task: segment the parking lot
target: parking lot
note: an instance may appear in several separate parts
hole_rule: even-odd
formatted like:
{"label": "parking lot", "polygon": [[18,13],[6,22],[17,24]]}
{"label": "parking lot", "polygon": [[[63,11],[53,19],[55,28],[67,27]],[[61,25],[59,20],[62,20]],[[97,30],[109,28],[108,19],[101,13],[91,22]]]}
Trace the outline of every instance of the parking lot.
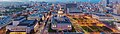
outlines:
{"label": "parking lot", "polygon": [[73,25],[73,26],[77,32],[92,33],[97,34],[98,33],[105,32],[103,33],[108,33],[112,32],[112,30],[104,25],[105,24],[101,23],[98,21],[94,19],[90,18],[82,17],[84,18],[77,18],[71,17],[69,16],[70,19]]}

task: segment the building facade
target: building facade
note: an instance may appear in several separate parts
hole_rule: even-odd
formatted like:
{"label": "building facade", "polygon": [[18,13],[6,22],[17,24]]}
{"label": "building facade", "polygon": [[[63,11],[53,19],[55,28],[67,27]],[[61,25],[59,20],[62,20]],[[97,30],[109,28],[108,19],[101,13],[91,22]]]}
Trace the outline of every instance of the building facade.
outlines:
{"label": "building facade", "polygon": [[113,13],[116,14],[120,14],[120,4],[115,4],[117,5],[114,5]]}

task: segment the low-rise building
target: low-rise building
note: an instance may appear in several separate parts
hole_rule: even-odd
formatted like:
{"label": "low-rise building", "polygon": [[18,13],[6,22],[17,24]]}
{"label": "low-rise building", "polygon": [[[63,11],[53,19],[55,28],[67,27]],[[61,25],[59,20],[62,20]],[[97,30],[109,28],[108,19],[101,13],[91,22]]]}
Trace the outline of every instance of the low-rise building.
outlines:
{"label": "low-rise building", "polygon": [[111,15],[101,14],[100,13],[92,15],[92,17],[97,19],[101,21],[114,21],[114,17]]}
{"label": "low-rise building", "polygon": [[120,4],[116,4],[112,7],[114,7],[113,12],[113,13],[117,14],[120,14]]}
{"label": "low-rise building", "polygon": [[13,21],[13,25],[17,25],[21,22],[27,19],[23,16],[19,16],[21,17],[17,17],[11,20],[13,20],[12,23]]}
{"label": "low-rise building", "polygon": [[8,9],[3,8],[0,8],[0,12],[4,12]]}
{"label": "low-rise building", "polygon": [[120,21],[120,14],[112,14],[114,18],[116,21]]}
{"label": "low-rise building", "polygon": [[[13,34],[16,33],[16,34],[20,33],[25,34],[29,34],[34,33],[34,29],[36,28],[36,24],[37,24],[36,20],[25,20],[21,22],[20,22],[16,25],[13,24],[15,23],[12,23],[7,26],[6,27],[7,31],[9,34]],[[16,23],[17,23],[17,22],[16,21]]]}
{"label": "low-rise building", "polygon": [[11,19],[11,17],[7,16],[0,16],[0,29],[4,27],[10,23]]}
{"label": "low-rise building", "polygon": [[72,15],[81,15],[82,13],[82,11],[76,8],[67,8],[67,14]]}
{"label": "low-rise building", "polygon": [[26,19],[31,20],[38,20],[39,21],[44,19],[41,19],[45,17],[41,14],[30,14],[32,15],[28,15],[30,16]]}
{"label": "low-rise building", "polygon": [[65,16],[60,17],[56,16],[53,16],[51,20],[51,28],[54,30],[59,30],[57,31],[62,30],[71,30],[72,29],[72,25],[69,19]]}

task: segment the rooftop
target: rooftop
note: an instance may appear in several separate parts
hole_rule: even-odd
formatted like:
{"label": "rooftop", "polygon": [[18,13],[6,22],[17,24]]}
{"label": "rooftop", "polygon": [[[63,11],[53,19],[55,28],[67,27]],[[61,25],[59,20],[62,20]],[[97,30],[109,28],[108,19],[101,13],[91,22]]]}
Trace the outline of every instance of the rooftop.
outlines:
{"label": "rooftop", "polygon": [[52,17],[52,23],[64,23],[71,24],[70,20],[65,16],[60,17],[58,18],[57,16],[53,16],[55,17]]}
{"label": "rooftop", "polygon": [[77,4],[73,3],[70,3],[66,4],[66,7],[69,8],[76,8],[77,6]]}
{"label": "rooftop", "polygon": [[71,32],[66,32],[63,34],[85,34],[81,32],[80,33],[72,32]]}
{"label": "rooftop", "polygon": [[21,14],[23,12],[17,12],[14,14]]}
{"label": "rooftop", "polygon": [[112,17],[112,15],[103,14],[99,13],[101,14],[94,14],[98,16],[108,17]]}
{"label": "rooftop", "polygon": [[32,26],[35,24],[36,24],[36,20],[26,20],[18,24],[18,26],[29,26],[27,27]]}
{"label": "rooftop", "polygon": [[44,15],[40,14],[32,14],[29,16],[33,17],[37,16],[42,17]]}
{"label": "rooftop", "polygon": [[120,16],[120,14],[111,14],[115,16]]}
{"label": "rooftop", "polygon": [[19,16],[21,17],[17,17],[13,20],[15,21],[18,21],[26,17],[22,16]]}
{"label": "rooftop", "polygon": [[78,9],[76,8],[69,8],[69,13],[80,13],[82,12]]}
{"label": "rooftop", "polygon": [[3,27],[5,27],[3,26],[7,24],[11,21],[11,17],[7,16],[6,17],[2,17],[2,20],[0,17],[0,28]]}

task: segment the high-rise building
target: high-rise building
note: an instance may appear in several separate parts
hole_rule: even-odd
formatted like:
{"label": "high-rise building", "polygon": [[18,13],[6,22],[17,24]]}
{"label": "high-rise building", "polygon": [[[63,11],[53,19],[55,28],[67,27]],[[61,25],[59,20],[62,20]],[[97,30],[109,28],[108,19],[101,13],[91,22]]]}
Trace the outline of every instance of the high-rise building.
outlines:
{"label": "high-rise building", "polygon": [[120,3],[120,0],[101,0],[101,4],[104,6],[106,6],[110,4],[111,3],[116,3],[116,2]]}
{"label": "high-rise building", "polygon": [[120,14],[120,4],[116,4],[118,5],[114,5],[113,13],[116,14]]}
{"label": "high-rise building", "polygon": [[104,6],[108,5],[107,4],[107,1],[105,0],[101,0],[101,4]]}
{"label": "high-rise building", "polygon": [[109,0],[109,2],[115,3],[116,2],[120,3],[120,0]]}
{"label": "high-rise building", "polygon": [[107,1],[107,4],[109,4],[109,0],[105,0]]}

